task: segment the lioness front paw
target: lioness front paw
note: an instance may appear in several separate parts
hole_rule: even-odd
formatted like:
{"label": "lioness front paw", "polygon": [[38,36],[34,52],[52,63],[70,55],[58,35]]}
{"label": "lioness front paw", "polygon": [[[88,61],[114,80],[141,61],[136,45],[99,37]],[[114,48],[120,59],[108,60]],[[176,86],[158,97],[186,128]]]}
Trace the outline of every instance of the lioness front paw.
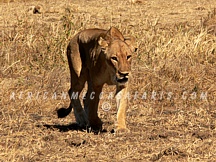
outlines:
{"label": "lioness front paw", "polygon": [[123,133],[130,133],[130,130],[128,128],[124,127],[118,127],[115,131],[114,133],[120,134]]}
{"label": "lioness front paw", "polygon": [[91,120],[89,121],[88,128],[88,132],[92,132],[97,133],[102,130],[102,125],[103,123],[100,118],[95,118],[97,119]]}

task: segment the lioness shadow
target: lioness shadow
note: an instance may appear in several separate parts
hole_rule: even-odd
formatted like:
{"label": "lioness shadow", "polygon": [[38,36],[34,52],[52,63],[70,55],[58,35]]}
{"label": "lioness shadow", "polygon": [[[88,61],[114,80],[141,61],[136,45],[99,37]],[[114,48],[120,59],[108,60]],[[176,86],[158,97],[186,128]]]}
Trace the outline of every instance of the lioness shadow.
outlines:
{"label": "lioness shadow", "polygon": [[54,125],[44,124],[43,127],[45,127],[45,128],[54,130],[56,129],[60,131],[61,132],[76,131],[80,131],[84,132],[97,134],[101,133],[105,133],[109,132],[105,129],[99,131],[91,130],[91,129],[86,127],[86,128],[81,127],[76,123],[70,123],[72,124],[64,125]]}
{"label": "lioness shadow", "polygon": [[[53,124],[47,124],[41,125],[44,127],[48,129],[56,130],[56,129],[61,132],[76,131],[89,132],[87,133],[93,132],[95,134],[101,133],[105,133],[108,131],[105,129],[102,130],[98,131],[100,130],[94,131],[96,130],[91,130],[91,128],[85,127],[81,127],[78,123],[74,122],[73,123],[65,125],[55,124],[51,125]],[[58,118],[63,118],[69,114],[69,113],[64,110],[67,110],[67,108],[61,108],[57,110],[57,114]],[[40,127],[42,126],[37,126]]]}
{"label": "lioness shadow", "polygon": [[60,131],[61,132],[76,131],[82,131],[83,132],[87,130],[85,128],[81,128],[77,123],[72,123],[67,125],[63,125],[53,124],[55,125],[44,124],[43,127],[47,127],[45,128],[55,130],[56,129]]}

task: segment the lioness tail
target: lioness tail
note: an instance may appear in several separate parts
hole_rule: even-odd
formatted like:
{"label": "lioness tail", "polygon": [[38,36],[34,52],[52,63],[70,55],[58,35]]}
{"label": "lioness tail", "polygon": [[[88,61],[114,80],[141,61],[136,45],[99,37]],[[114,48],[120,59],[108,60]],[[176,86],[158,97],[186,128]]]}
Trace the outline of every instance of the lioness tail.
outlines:
{"label": "lioness tail", "polygon": [[59,118],[63,118],[70,114],[70,113],[72,110],[72,106],[67,107],[69,108],[61,108],[57,110],[58,119]]}

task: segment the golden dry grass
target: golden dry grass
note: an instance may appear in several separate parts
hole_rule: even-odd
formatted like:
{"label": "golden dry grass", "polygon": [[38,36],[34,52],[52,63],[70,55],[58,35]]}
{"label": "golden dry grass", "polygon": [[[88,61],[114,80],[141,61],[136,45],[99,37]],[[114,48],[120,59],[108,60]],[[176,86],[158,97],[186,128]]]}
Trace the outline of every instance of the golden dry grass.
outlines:
{"label": "golden dry grass", "polygon": [[[216,131],[215,127],[216,111],[216,78],[216,31],[215,27],[216,17],[215,10],[216,2],[212,0],[208,1],[200,0],[195,2],[186,0],[174,1],[147,0],[139,1],[133,4],[123,0],[113,1],[96,0],[86,1],[68,1],[0,1],[0,69],[0,161],[158,161],[216,161]],[[83,29],[95,27],[107,29],[112,25],[116,26],[126,35],[132,35],[136,37],[139,49],[133,59],[133,81],[131,85],[129,108],[127,112],[127,121],[131,132],[126,134],[118,135],[112,133],[116,117],[115,100],[104,97],[100,103],[99,114],[104,123],[104,128],[108,131],[96,135],[77,130],[73,114],[64,119],[58,119],[56,115],[56,109],[68,106],[69,102],[67,91],[69,87],[69,71],[65,54],[65,49],[70,38],[77,32]],[[101,107],[104,102],[111,103],[112,109],[105,112]],[[41,6],[41,14],[33,14],[32,6]],[[113,91],[113,87],[104,87],[105,95]],[[139,95],[136,100],[133,98],[137,91]],[[147,99],[141,99],[146,91]]]}

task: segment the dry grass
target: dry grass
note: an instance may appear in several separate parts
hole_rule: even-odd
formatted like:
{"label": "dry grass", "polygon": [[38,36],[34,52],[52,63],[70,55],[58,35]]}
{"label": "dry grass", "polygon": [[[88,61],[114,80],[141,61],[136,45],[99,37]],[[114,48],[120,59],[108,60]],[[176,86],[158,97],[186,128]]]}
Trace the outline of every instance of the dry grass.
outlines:
{"label": "dry grass", "polygon": [[[0,62],[1,66],[0,77],[0,161],[144,161],[214,161],[216,157],[216,132],[215,128],[216,122],[216,85],[216,62],[215,9],[216,4],[215,0],[205,1],[191,1],[181,0],[177,2],[173,1],[165,1],[154,0],[142,1],[132,4],[126,1],[106,1],[102,0],[96,1],[68,1],[34,1],[14,2],[0,3]],[[120,135],[111,133],[116,119],[115,100],[105,98],[100,101],[99,113],[104,123],[104,128],[108,131],[97,135],[77,130],[73,114],[64,119],[58,119],[55,110],[61,107],[67,107],[69,103],[67,92],[69,85],[69,72],[64,50],[69,40],[76,32],[86,28],[98,27],[107,29],[112,25],[116,26],[126,35],[134,35],[137,39],[139,50],[133,59],[133,81],[131,88],[129,107],[127,114],[127,120],[131,133]],[[112,106],[111,111],[104,111],[100,108],[103,102],[109,102]],[[33,14],[31,6],[40,6],[41,14]],[[114,89],[106,86],[103,91],[108,94]],[[139,95],[137,99],[133,99],[137,90]],[[141,99],[145,91],[147,95],[146,99]],[[207,92],[206,100],[201,96]]]}

